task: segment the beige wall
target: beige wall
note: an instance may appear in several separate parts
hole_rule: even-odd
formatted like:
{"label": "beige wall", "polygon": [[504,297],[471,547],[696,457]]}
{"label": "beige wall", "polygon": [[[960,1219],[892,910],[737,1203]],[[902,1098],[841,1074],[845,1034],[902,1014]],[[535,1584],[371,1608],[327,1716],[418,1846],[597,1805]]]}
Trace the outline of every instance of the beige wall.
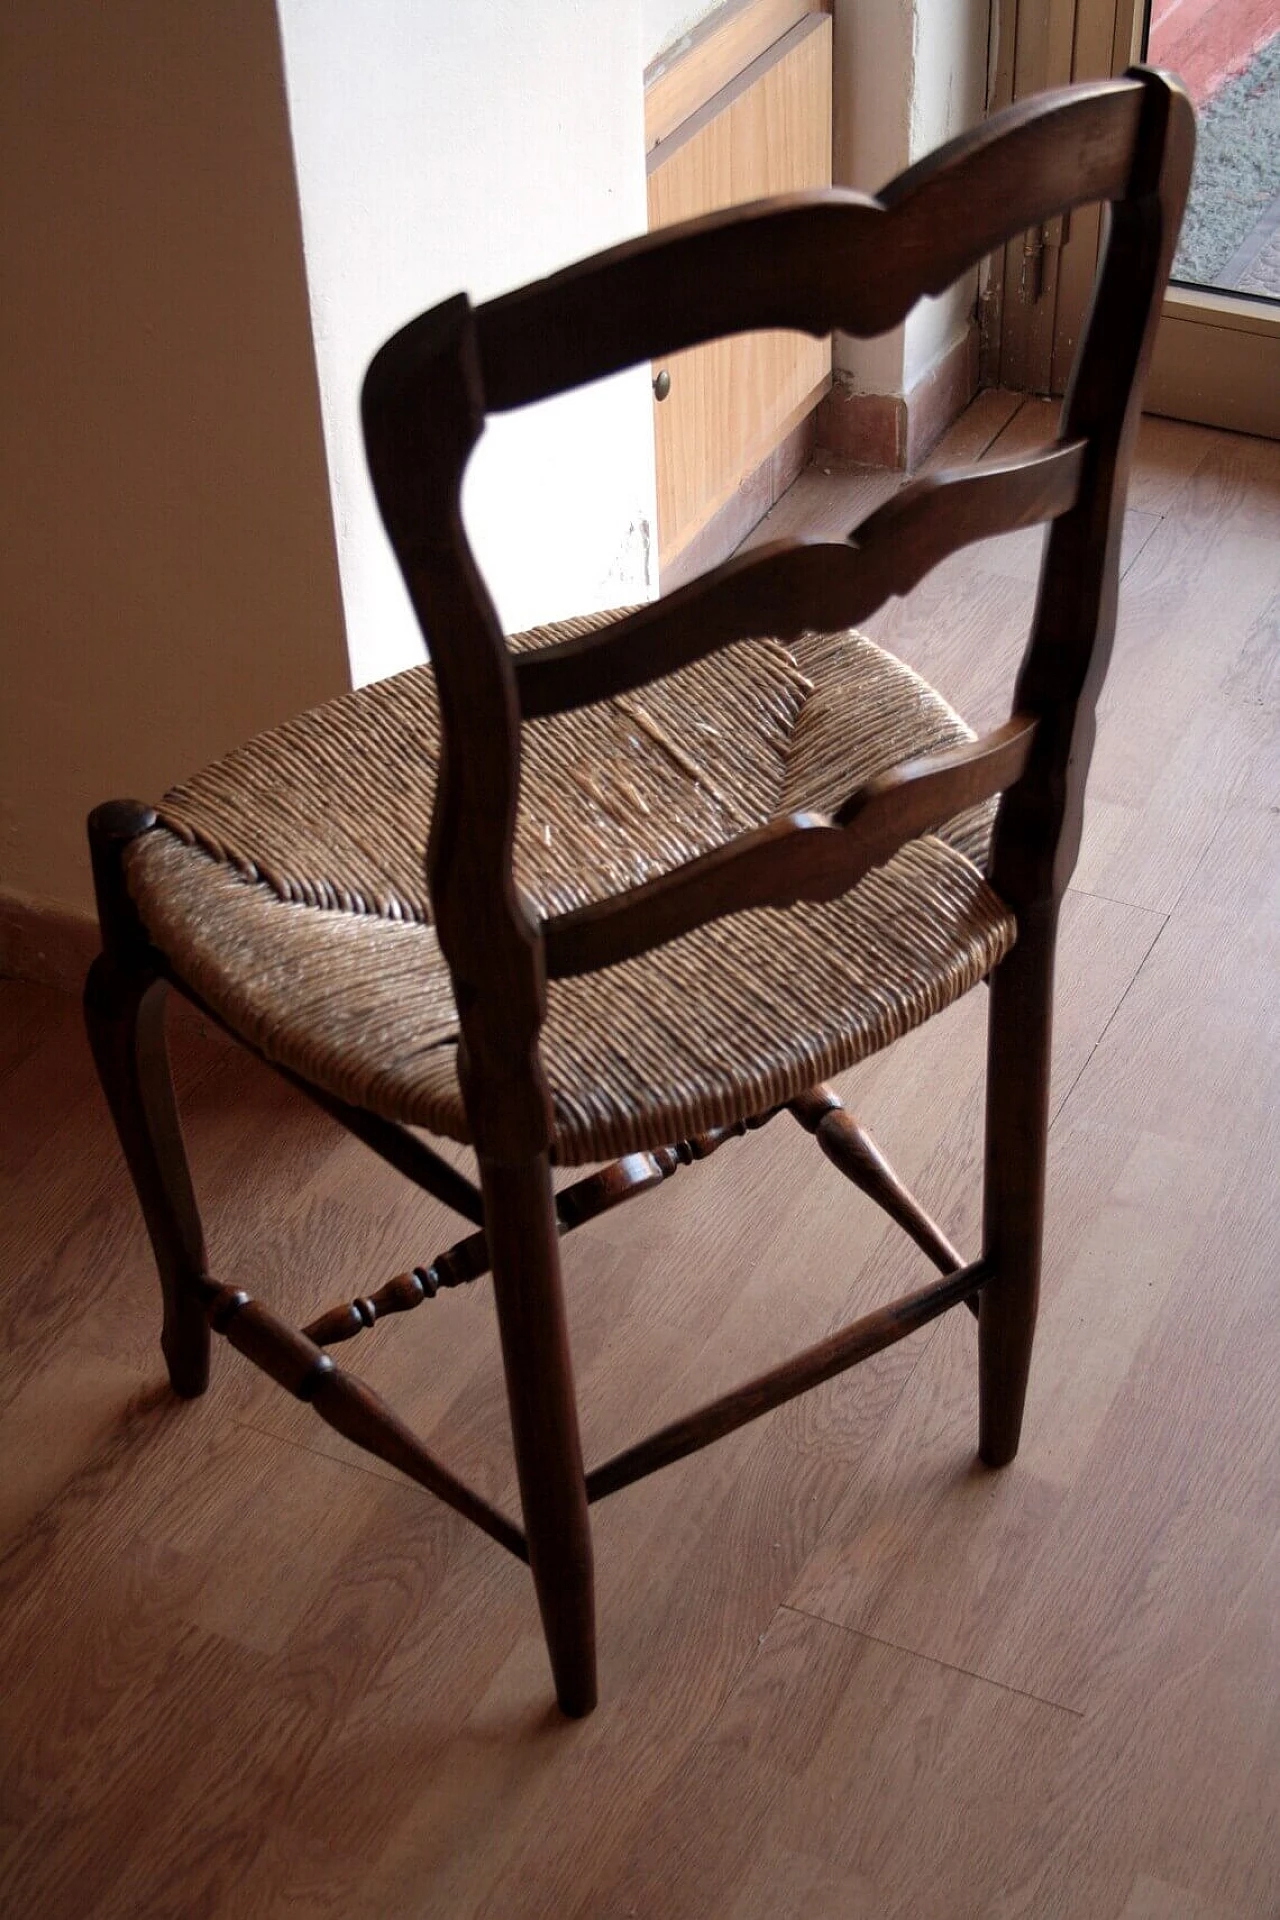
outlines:
{"label": "beige wall", "polygon": [[646,66],[660,54],[665,53],[686,36],[711,13],[718,11],[723,0],[641,0],[640,9],[641,48],[643,61]]}
{"label": "beige wall", "polygon": [[0,423],[5,452],[0,638],[3,649],[3,740],[0,746],[0,886],[80,906],[91,899],[82,821],[92,803],[122,793],[154,798],[172,781],[251,732],[347,684],[344,640],[276,16],[271,0],[16,0],[6,8],[0,59],[0,164],[5,272]]}
{"label": "beige wall", "polygon": [[[992,0],[914,0],[910,160],[914,161],[983,120],[986,100],[988,34]],[[921,303],[907,323],[903,373],[907,389],[920,380],[967,331],[974,314],[979,278],[976,270],[943,296]]]}

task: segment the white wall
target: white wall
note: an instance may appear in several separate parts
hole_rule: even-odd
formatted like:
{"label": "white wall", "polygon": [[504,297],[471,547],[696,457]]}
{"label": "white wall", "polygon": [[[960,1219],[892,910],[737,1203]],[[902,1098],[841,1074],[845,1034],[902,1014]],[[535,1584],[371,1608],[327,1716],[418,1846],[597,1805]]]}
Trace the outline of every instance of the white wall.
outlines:
{"label": "white wall", "polygon": [[641,0],[642,59],[645,66],[689,33],[708,15],[718,9],[722,0]]}
{"label": "white wall", "polygon": [[[910,159],[912,163],[948,139],[982,121],[985,108],[990,0],[915,0],[912,12],[913,64],[910,116]],[[977,270],[945,295],[923,303],[907,321],[903,376],[909,390],[966,330],[974,311],[977,291]]]}
{"label": "white wall", "polygon": [[[914,78],[912,8],[907,0],[880,0],[869,6],[862,0],[835,0],[833,28],[833,183],[871,194],[911,162],[911,89]],[[833,347],[834,366],[860,392],[896,394],[903,392],[904,330],[870,341],[858,341],[837,333]]]}
{"label": "white wall", "polygon": [[[893,176],[955,134],[980,121],[984,114],[989,0],[834,0],[834,176],[835,183],[874,193]],[[940,299],[923,302],[901,330],[874,342],[859,342],[837,335],[834,361],[859,392],[903,393],[916,383],[967,329],[976,296],[976,273]]]}
{"label": "white wall", "polygon": [[[460,289],[480,300],[646,229],[640,0],[536,0],[278,0],[353,679],[363,683],[421,658],[421,642],[371,498],[359,432],[358,397],[363,372],[378,345],[407,318]],[[466,519],[507,629],[648,597],[656,581],[652,406],[647,369],[637,369],[571,399],[492,421],[475,457],[465,493]]]}

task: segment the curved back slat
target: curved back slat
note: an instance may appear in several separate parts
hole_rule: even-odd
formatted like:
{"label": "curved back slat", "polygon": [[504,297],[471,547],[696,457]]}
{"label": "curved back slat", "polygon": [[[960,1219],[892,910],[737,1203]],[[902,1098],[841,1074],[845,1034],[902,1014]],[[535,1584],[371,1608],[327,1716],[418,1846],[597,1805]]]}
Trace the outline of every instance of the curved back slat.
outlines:
{"label": "curved back slat", "polygon": [[865,784],[833,818],[807,813],[782,817],[613,900],[607,899],[557,916],[543,925],[547,967],[553,978],[588,972],[633,958],[727,914],[753,908],[789,906],[801,900],[819,903],[844,893],[903,844],[1005,788],[1023,772],[1034,741],[1035,722],[1018,717],[985,738],[923,756]]}
{"label": "curved back slat", "polygon": [[897,326],[921,297],[942,292],[1000,243],[1077,205],[1119,198],[1127,190],[1144,90],[1140,81],[1126,79],[1040,96],[958,138],[873,197],[836,190],[801,194],[717,213],[637,239],[481,306],[475,317],[486,406],[497,412],[542,399],[637,363],[732,333],[785,327],[821,336],[835,329],[865,337]]}
{"label": "curved back slat", "polygon": [[1086,443],[1077,440],[1011,460],[919,477],[852,531],[845,541],[785,541],[733,559],[688,585],[600,630],[513,657],[522,717],[534,718],[615,697],[737,641],[754,637],[791,638],[810,628],[839,630],[868,618],[888,597],[904,594],[950,553],[974,541],[1023,528],[1064,513],[1075,504]]}

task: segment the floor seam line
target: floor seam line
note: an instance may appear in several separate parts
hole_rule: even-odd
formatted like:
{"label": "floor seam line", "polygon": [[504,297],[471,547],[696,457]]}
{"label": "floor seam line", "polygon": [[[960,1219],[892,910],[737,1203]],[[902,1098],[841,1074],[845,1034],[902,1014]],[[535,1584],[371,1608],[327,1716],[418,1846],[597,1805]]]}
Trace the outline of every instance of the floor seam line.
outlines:
{"label": "floor seam line", "polygon": [[1146,914],[1167,918],[1172,909],[1164,909],[1144,905],[1136,901],[1094,891],[1072,881],[1067,889],[1069,893]]}
{"label": "floor seam line", "polygon": [[997,441],[1011,426],[1023,409],[1027,397],[1024,393],[1019,399],[1012,412],[1002,426],[992,431],[985,443],[979,451],[978,458],[984,458],[991,450]]}
{"label": "floor seam line", "polygon": [[1055,1106],[1050,1119],[1050,1130],[1055,1126],[1069,1100],[1081,1081],[1097,1051],[1117,1017],[1167,926],[1171,916],[1166,913],[1141,957],[1130,978],[1071,1083]]}
{"label": "floor seam line", "polygon": [[244,1430],[272,1440],[280,1445],[298,1450],[336,1466],[351,1469],[376,1480],[381,1484],[414,1489],[435,1501],[435,1505],[450,1512],[449,1503],[432,1496],[430,1490],[421,1487],[406,1475],[395,1470],[385,1472],[366,1466],[358,1459],[350,1459],[340,1454],[329,1452],[303,1440],[292,1438],[241,1416],[232,1416],[231,1424]]}
{"label": "floor seam line", "polygon": [[848,1635],[939,1667],[1077,1719],[1085,1718],[1084,1711],[1001,1681],[972,1669],[939,1658],[916,1648],[907,1647],[889,1639],[809,1611],[790,1602],[783,1602],[778,1609],[832,1628]]}
{"label": "floor seam line", "polygon": [[[1154,513],[1147,510],[1152,523],[1145,536],[1131,553],[1118,575],[1118,584],[1123,585],[1128,575],[1144,551],[1146,546],[1160,529],[1166,516],[1166,512]],[[1126,504],[1126,518],[1129,509]],[[1142,512],[1143,508],[1132,510]]]}

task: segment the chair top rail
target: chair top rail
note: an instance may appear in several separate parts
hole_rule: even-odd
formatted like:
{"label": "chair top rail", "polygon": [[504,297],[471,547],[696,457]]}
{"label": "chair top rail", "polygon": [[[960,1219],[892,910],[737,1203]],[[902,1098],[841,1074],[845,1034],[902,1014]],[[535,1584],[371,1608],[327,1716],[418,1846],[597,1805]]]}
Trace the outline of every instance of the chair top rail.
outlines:
{"label": "chair top rail", "polygon": [[1043,95],[1007,109],[895,179],[874,198],[840,189],[803,193],[713,214],[638,238],[478,307],[474,313],[486,410],[502,411],[545,398],[641,361],[735,332],[784,327],[820,336],[836,328],[865,338],[898,325],[921,297],[941,292],[1001,243],[1039,222],[1083,204],[1122,199],[1128,188],[1145,89],[1141,78],[1125,78]]}
{"label": "chair top rail", "polygon": [[531,719],[621,695],[737,641],[755,637],[791,638],[808,629],[839,631],[865,619],[888,598],[909,592],[939,561],[966,544],[1058,517],[1077,501],[1085,442],[1061,442],[1019,457],[921,476],[860,523],[844,540],[781,541],[728,561],[685,587],[593,632],[512,657],[522,717]]}
{"label": "chair top rail", "polygon": [[832,899],[853,887],[868,871],[890,858],[903,844],[1013,784],[1025,769],[1036,730],[1034,719],[1018,716],[979,740],[907,761],[864,784],[831,816],[818,813],[789,814],[620,895],[547,919],[543,924],[547,973],[552,978],[591,972],[640,955],[704,924],[742,910]]}

